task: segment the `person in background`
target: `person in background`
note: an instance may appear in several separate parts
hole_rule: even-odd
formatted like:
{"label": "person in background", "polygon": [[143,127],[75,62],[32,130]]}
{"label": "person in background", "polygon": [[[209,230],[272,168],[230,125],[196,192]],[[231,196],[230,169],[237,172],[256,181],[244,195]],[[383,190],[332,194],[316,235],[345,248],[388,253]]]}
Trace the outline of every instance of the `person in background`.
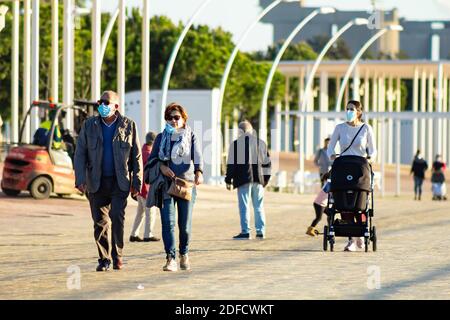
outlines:
{"label": "person in background", "polygon": [[227,162],[227,168],[225,180],[228,190],[231,190],[231,186],[238,189],[238,198],[240,218],[241,232],[232,238],[236,240],[246,240],[251,239],[249,222],[250,218],[250,199],[253,205],[255,219],[256,239],[264,239],[266,230],[264,206],[264,187],[266,187],[270,179],[271,163],[270,156],[265,143],[255,135],[252,125],[247,121],[243,121],[238,126],[240,135],[238,139],[234,141],[230,147]]}
{"label": "person in background", "polygon": [[[130,242],[141,242],[160,241],[160,238],[154,236],[153,234],[156,216],[156,207],[148,208],[146,205],[147,194],[149,189],[149,185],[143,182],[141,190],[139,194],[136,199],[138,204],[136,215],[130,237]],[[145,167],[149,156],[152,150],[153,144],[156,136],[156,132],[147,132],[145,139],[145,143],[142,148],[142,154],[143,166]],[[143,222],[144,218],[144,211],[145,213],[144,235],[143,239],[139,237],[139,232]]]}
{"label": "person in background", "polygon": [[425,176],[425,173],[428,168],[428,164],[425,159],[421,156],[421,152],[422,151],[418,150],[417,151],[412,164],[410,174],[412,174],[414,178],[414,200],[421,200],[422,191],[422,187]]}
{"label": "person in background", "polygon": [[442,157],[438,154],[436,156],[432,166],[432,173],[431,180],[432,184],[433,200],[447,200],[446,196],[445,175],[444,173],[446,169],[446,164],[442,161]]}
{"label": "person in background", "polygon": [[325,178],[326,174],[330,171],[332,163],[330,159],[327,154],[328,145],[329,145],[330,138],[326,138],[324,141],[324,144],[323,148],[318,149],[315,156],[314,160],[314,164],[319,168],[319,172],[321,184],[321,187],[323,187],[325,183],[327,178]]}
{"label": "person in background", "polygon": [[[313,202],[313,206],[315,211],[316,217],[311,224],[307,229],[306,234],[314,237],[320,234],[316,227],[321,220],[327,206],[329,189],[330,183],[326,181],[325,185],[320,190]],[[325,182],[329,177],[329,173],[326,173],[324,176]]]}

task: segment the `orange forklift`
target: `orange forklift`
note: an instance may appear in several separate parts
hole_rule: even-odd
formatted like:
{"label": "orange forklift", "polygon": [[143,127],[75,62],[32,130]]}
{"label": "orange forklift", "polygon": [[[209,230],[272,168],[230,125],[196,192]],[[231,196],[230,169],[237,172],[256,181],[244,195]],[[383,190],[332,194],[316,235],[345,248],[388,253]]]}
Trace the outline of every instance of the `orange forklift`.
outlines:
{"label": "orange forklift", "polygon": [[[19,141],[10,150],[4,162],[3,176],[1,182],[1,189],[7,196],[16,197],[23,191],[29,191],[32,197],[36,199],[48,199],[53,192],[62,197],[68,195],[81,193],[75,187],[75,179],[73,161],[76,145],[77,136],[85,119],[94,114],[96,103],[80,100],[75,100],[73,105],[65,106],[51,102],[39,101],[33,102],[25,117],[20,130]],[[32,144],[22,143],[25,125],[31,114],[37,107],[42,126],[34,134]],[[64,120],[70,113],[73,123],[73,131],[64,127]]]}

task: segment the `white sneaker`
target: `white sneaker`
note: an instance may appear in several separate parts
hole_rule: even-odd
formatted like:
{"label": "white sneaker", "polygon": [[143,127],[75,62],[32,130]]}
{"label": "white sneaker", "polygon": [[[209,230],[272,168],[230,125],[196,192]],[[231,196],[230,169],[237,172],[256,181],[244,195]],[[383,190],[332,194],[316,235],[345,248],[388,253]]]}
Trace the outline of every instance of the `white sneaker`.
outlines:
{"label": "white sneaker", "polygon": [[171,258],[168,258],[165,265],[164,264],[163,270],[165,271],[169,271],[174,272],[178,271],[178,267],[175,259]]}
{"label": "white sneaker", "polygon": [[356,244],[357,248],[359,249],[363,249],[364,247],[364,237],[359,237],[358,239],[357,237]]}
{"label": "white sneaker", "polygon": [[356,242],[352,239],[350,240],[349,240],[345,248],[344,247],[344,251],[348,251],[352,252],[356,251]]}

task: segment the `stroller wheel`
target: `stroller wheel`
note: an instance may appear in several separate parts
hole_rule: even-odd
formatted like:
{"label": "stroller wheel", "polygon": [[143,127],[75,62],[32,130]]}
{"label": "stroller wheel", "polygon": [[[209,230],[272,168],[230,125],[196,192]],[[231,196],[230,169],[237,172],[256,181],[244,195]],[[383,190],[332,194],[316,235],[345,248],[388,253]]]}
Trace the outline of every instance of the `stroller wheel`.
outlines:
{"label": "stroller wheel", "polygon": [[323,241],[323,250],[326,251],[328,250],[328,226],[324,226]]}
{"label": "stroller wheel", "polygon": [[367,237],[365,237],[364,242],[364,246],[365,252],[368,252],[369,242],[369,238]]}
{"label": "stroller wheel", "polygon": [[334,250],[334,241],[335,243],[334,238],[333,236],[330,240],[330,251],[333,252]]}

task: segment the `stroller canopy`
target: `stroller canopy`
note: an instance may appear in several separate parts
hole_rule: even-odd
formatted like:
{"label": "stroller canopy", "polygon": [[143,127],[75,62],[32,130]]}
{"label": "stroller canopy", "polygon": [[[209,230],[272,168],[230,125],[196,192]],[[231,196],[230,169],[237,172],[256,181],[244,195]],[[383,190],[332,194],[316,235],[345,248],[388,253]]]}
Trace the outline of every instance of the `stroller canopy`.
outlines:
{"label": "stroller canopy", "polygon": [[331,171],[331,181],[330,190],[331,192],[344,191],[364,191],[371,192],[371,182],[372,172],[371,167],[366,158],[358,156],[341,156],[334,160]]}

